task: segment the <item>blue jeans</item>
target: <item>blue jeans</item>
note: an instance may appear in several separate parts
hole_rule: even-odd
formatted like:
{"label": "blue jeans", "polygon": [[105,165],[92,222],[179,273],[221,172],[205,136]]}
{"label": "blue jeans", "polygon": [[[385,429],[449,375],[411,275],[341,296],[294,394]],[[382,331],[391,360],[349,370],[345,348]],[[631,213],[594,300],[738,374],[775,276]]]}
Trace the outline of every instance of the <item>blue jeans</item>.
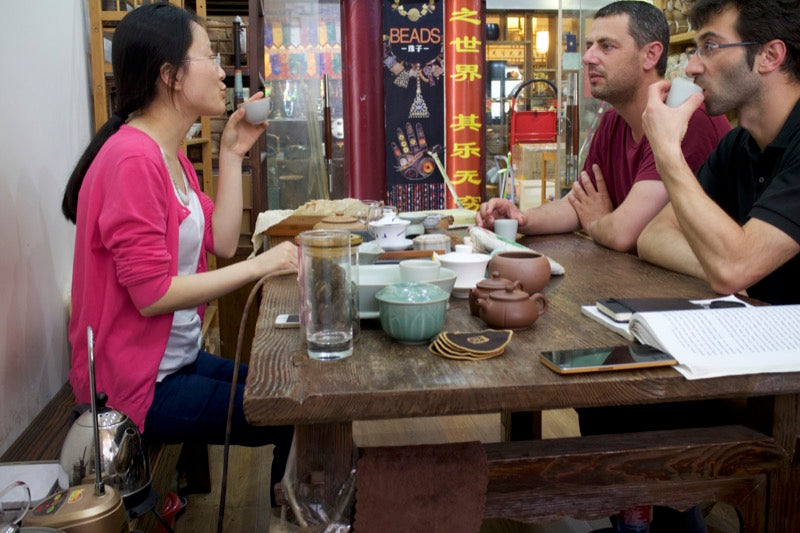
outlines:
{"label": "blue jeans", "polygon": [[[167,443],[190,441],[211,444],[224,444],[225,432],[233,373],[234,361],[200,351],[195,362],[166,377],[162,382],[156,384],[153,402],[146,416],[144,439]],[[243,409],[243,396],[248,367],[240,364],[235,396],[230,443],[234,445],[255,446],[274,444],[271,488],[283,477],[294,431],[294,426],[252,426],[246,420]]]}

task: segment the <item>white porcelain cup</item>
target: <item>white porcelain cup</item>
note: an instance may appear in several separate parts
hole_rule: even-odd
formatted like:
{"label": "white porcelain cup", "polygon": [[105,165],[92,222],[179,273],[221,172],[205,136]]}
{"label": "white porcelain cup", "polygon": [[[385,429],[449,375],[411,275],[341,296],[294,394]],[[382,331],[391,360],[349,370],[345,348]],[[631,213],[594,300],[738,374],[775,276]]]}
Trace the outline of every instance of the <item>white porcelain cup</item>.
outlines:
{"label": "white porcelain cup", "polygon": [[494,221],[494,231],[498,236],[511,241],[516,241],[516,238],[518,226],[518,221],[514,219],[498,219]]}
{"label": "white porcelain cup", "polygon": [[245,110],[245,120],[251,124],[258,124],[266,121],[271,111],[271,100],[266,98],[246,102],[241,105]]}
{"label": "white porcelain cup", "polygon": [[400,261],[399,266],[400,277],[402,281],[411,282],[426,282],[438,279],[440,268],[440,264],[430,259],[409,259]]}
{"label": "white porcelain cup", "polygon": [[693,94],[702,92],[702,88],[695,84],[692,80],[683,77],[679,77],[672,80],[672,84],[666,100],[666,105],[670,107],[678,107],[683,103]]}

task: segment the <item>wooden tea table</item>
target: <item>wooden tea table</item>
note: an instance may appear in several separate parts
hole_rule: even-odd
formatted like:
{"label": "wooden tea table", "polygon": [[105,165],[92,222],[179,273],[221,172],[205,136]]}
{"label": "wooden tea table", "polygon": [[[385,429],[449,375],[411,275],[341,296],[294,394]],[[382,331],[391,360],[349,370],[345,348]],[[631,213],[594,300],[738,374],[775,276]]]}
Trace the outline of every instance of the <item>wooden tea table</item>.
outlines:
{"label": "wooden tea table", "polygon": [[[353,465],[352,421],[375,419],[638,404],[719,398],[744,398],[759,415],[755,429],[742,425],[572,438],[484,444],[489,462],[489,482],[485,515],[534,522],[569,516],[584,518],[602,517],[637,504],[661,504],[683,509],[702,501],[727,501],[738,507],[748,531],[800,532],[800,461],[797,450],[800,433],[800,373],[748,375],[689,381],[670,368],[565,376],[553,373],[537,361],[540,350],[623,344],[625,339],[580,314],[580,307],[602,297],[663,296],[705,298],[714,296],[704,282],[647,264],[631,255],[609,251],[576,234],[526,239],[526,244],[563,264],[567,275],[553,278],[545,290],[550,302],[549,310],[529,329],[517,332],[503,356],[480,362],[453,361],[432,355],[425,346],[405,346],[387,338],[378,325],[364,322],[352,357],[335,363],[309,360],[300,331],[273,328],[276,314],[294,311],[299,304],[295,276],[276,277],[265,285],[253,344],[244,402],[247,419],[257,425],[297,424],[297,469],[299,481],[313,483],[330,501]],[[445,329],[451,331],[478,331],[486,326],[470,314],[466,300],[451,299]]]}

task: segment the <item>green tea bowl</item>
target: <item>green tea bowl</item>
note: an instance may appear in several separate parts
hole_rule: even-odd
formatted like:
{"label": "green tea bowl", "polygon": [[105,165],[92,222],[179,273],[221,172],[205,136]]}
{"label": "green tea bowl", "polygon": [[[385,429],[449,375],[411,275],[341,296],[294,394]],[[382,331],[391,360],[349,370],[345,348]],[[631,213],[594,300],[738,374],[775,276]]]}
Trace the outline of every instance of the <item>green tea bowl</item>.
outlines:
{"label": "green tea bowl", "polygon": [[388,335],[399,342],[407,344],[421,344],[427,342],[441,331],[444,324],[450,294],[433,284],[416,282],[405,282],[387,286],[377,292],[375,297],[378,301],[381,326]]}

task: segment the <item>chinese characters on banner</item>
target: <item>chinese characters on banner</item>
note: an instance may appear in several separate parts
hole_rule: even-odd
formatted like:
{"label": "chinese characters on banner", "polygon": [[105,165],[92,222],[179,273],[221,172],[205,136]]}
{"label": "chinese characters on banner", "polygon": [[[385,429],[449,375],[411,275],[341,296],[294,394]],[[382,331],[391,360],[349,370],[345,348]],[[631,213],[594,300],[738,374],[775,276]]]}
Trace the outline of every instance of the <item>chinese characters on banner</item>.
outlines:
{"label": "chinese characters on banner", "polygon": [[443,20],[444,2],[440,0],[413,2],[397,0],[383,0],[383,65],[385,96],[386,168],[387,202],[402,211],[441,209],[445,207],[445,190],[444,181],[437,167],[435,159],[444,155],[444,45]]}
{"label": "chinese characters on banner", "polygon": [[[484,66],[485,44],[482,39],[481,0],[445,0],[446,70],[447,103],[446,110],[446,169],[464,208],[478,210],[481,200],[481,182],[483,159],[482,155]],[[448,208],[455,207],[455,198],[448,197]]]}

